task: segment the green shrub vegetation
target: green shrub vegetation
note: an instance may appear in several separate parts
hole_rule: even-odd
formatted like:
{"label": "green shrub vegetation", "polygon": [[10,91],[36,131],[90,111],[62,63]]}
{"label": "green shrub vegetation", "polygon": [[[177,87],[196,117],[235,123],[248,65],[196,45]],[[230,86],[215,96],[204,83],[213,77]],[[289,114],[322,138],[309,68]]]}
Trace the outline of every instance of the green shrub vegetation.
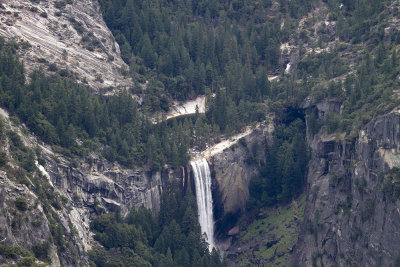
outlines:
{"label": "green shrub vegetation", "polygon": [[32,253],[29,251],[25,249],[18,246],[8,245],[4,245],[0,244],[0,255],[6,257],[4,258],[9,258],[16,259],[21,256],[24,257],[32,256]]}
{"label": "green shrub vegetation", "polygon": [[15,200],[15,206],[16,206],[18,210],[22,211],[26,211],[28,208],[27,200],[24,198],[20,197]]}
{"label": "green shrub vegetation", "polygon": [[35,156],[34,158],[34,153],[32,150],[25,146],[21,138],[16,132],[12,131],[8,131],[7,134],[10,146],[11,153],[14,160],[16,160],[20,167],[21,167],[25,170],[30,173],[34,171],[36,167],[34,162]]}
{"label": "green shrub vegetation", "polygon": [[32,250],[36,258],[37,258],[44,261],[49,261],[49,255],[50,243],[47,241],[33,245]]}
{"label": "green shrub vegetation", "polygon": [[386,175],[384,175],[383,185],[382,189],[384,194],[384,198],[387,200],[395,201],[399,199],[400,197],[400,169],[398,168],[393,168],[393,169],[389,171]]}
{"label": "green shrub vegetation", "polygon": [[8,158],[6,152],[1,150],[0,151],[0,167],[4,167],[7,163],[8,162]]}
{"label": "green shrub vegetation", "polygon": [[251,251],[243,251],[234,262],[240,266],[251,266],[259,264],[261,262],[268,266],[286,266],[290,265],[291,251],[297,243],[298,237],[298,224],[303,221],[306,200],[306,196],[302,195],[291,204],[282,205],[277,207],[273,207],[263,208],[258,211],[256,218],[251,219],[244,215],[240,222],[241,232],[238,238],[238,242],[245,244],[259,238],[262,240],[260,244],[259,249]]}
{"label": "green shrub vegetation", "polygon": [[31,224],[35,227],[40,227],[42,225],[42,221],[38,220],[34,220],[34,222],[33,220]]}

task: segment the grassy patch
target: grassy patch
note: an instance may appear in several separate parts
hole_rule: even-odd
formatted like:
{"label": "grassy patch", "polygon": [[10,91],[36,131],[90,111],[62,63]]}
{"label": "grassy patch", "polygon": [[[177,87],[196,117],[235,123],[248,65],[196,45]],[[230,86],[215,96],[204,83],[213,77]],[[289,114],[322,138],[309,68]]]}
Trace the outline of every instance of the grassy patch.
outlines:
{"label": "grassy patch", "polygon": [[250,249],[250,251],[245,251],[237,257],[238,264],[245,266],[257,262],[267,262],[272,266],[288,266],[291,252],[292,249],[297,242],[298,236],[297,225],[303,220],[306,196],[303,195],[294,203],[276,208],[261,209],[258,215],[258,219],[254,220],[251,224],[247,225],[246,229],[242,231],[238,242],[246,243],[256,239],[261,240],[256,249]]}

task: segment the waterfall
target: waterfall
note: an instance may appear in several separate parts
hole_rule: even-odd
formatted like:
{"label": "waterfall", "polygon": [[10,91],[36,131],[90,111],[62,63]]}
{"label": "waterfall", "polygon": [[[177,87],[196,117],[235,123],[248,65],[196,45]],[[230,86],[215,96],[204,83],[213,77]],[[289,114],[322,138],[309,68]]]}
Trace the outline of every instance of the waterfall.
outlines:
{"label": "waterfall", "polygon": [[214,242],[214,233],[213,210],[213,204],[211,188],[211,175],[209,166],[207,161],[204,157],[203,159],[196,161],[190,162],[193,170],[196,189],[196,195],[198,210],[199,221],[202,233],[205,233],[207,237],[206,241],[209,243],[209,250],[211,251],[215,245]]}

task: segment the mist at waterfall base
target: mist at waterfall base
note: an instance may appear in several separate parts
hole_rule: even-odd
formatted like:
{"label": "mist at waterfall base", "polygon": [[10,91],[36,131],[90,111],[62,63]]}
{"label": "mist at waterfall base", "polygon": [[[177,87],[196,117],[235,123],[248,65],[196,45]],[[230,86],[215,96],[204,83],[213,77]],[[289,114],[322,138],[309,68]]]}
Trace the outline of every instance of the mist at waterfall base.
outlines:
{"label": "mist at waterfall base", "polygon": [[209,166],[207,161],[204,157],[203,159],[196,161],[192,161],[191,164],[193,170],[196,190],[196,198],[197,202],[198,210],[199,223],[201,228],[202,233],[206,233],[206,241],[208,242],[210,251],[215,247],[214,236],[213,206],[212,194],[211,187],[211,174]]}

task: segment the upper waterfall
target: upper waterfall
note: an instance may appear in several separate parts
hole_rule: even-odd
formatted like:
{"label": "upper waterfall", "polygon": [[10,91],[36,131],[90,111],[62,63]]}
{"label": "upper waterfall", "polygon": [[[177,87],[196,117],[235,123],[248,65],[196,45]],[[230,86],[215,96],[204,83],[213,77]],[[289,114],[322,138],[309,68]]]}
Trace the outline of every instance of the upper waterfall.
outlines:
{"label": "upper waterfall", "polygon": [[213,204],[211,188],[211,175],[209,166],[207,161],[204,157],[203,159],[190,162],[193,169],[195,183],[196,189],[196,195],[198,210],[199,221],[202,233],[206,233],[206,240],[209,244],[209,248],[210,252],[215,246],[214,239],[214,232],[213,209]]}

